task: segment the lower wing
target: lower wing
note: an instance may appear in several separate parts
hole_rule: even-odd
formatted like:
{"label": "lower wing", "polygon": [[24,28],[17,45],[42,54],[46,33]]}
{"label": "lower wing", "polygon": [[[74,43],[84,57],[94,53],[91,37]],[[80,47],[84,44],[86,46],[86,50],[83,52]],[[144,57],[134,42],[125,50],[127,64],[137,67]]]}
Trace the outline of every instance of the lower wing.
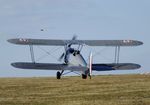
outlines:
{"label": "lower wing", "polygon": [[62,64],[50,63],[37,63],[23,62],[18,62],[10,64],[14,67],[24,69],[30,69],[45,70],[67,70],[78,71],[87,70],[88,68],[87,67],[79,66],[70,66],[66,64]]}
{"label": "lower wing", "polygon": [[[87,67],[79,66],[68,66],[67,64],[63,64],[49,63],[38,63],[22,62],[19,62],[15,63],[10,64],[14,67],[24,69],[31,69],[46,70],[65,70],[80,71],[84,71],[89,69]],[[118,70],[126,70],[137,69],[141,67],[140,65],[131,63],[111,63],[109,64],[92,64],[92,70],[97,71],[103,71]]]}
{"label": "lower wing", "polygon": [[111,63],[109,64],[92,64],[92,70],[99,71],[104,71],[117,70],[128,70],[139,69],[141,66],[139,64],[129,63]]}

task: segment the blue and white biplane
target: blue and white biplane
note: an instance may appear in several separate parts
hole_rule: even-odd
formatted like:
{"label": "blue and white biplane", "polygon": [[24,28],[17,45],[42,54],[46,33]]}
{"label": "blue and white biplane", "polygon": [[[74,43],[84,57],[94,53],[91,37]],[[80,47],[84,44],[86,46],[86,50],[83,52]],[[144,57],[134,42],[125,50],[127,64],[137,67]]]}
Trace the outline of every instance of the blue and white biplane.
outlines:
{"label": "blue and white biplane", "polygon": [[[73,40],[67,40],[47,39],[30,39],[22,38],[10,39],[7,41],[14,44],[25,45],[29,45],[30,49],[31,56],[32,62],[17,62],[10,64],[14,67],[24,69],[28,69],[47,70],[57,70],[56,76],[58,80],[59,78],[60,80],[61,76],[65,74],[64,71],[68,70],[71,72],[79,72],[83,79],[86,79],[89,75],[90,79],[92,75],[92,70],[95,71],[101,71],[120,70],[128,70],[137,69],[141,67],[139,64],[129,63],[119,63],[119,57],[120,47],[134,46],[138,46],[143,44],[143,42],[134,40],[78,40],[76,36],[75,36],[71,39]],[[81,51],[84,45],[91,46],[106,46],[115,47],[115,63],[101,64],[99,63],[93,64],[92,59],[92,53],[90,53],[88,62],[84,59],[81,53]],[[63,63],[37,63],[34,58],[34,53],[33,46],[46,46],[44,45],[51,46],[64,46],[65,52],[60,56],[59,61],[63,59]],[[72,46],[75,45],[79,47],[75,48]]]}

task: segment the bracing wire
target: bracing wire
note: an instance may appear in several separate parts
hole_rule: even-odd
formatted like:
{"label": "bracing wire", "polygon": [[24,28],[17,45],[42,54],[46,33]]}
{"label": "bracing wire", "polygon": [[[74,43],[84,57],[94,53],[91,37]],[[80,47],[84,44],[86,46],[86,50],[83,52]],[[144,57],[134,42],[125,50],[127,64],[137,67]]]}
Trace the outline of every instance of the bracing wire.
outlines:
{"label": "bracing wire", "polygon": [[48,51],[43,48],[39,46],[38,47],[39,49],[46,53],[46,54],[38,58],[37,61],[39,61],[43,59],[48,56],[50,56],[57,60],[59,59],[52,54],[54,53],[60,49],[61,48],[63,48],[61,46],[57,48],[56,47],[50,51]]}

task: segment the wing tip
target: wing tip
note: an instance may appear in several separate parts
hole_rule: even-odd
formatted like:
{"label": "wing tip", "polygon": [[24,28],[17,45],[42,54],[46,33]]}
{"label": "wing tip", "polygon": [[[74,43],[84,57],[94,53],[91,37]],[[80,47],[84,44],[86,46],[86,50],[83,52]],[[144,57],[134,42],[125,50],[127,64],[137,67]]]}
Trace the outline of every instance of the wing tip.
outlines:
{"label": "wing tip", "polygon": [[14,39],[8,39],[7,42],[12,43],[14,43]]}
{"label": "wing tip", "polygon": [[7,42],[14,44],[18,44],[22,45],[29,44],[29,39],[19,38],[15,38],[13,39],[8,39]]}
{"label": "wing tip", "polygon": [[20,39],[8,39],[7,42],[14,44],[18,44],[19,40]]}
{"label": "wing tip", "polygon": [[132,64],[136,67],[132,69],[140,69],[141,67],[141,65],[137,64]]}
{"label": "wing tip", "polygon": [[124,46],[139,46],[145,44],[141,41],[135,40],[122,40]]}
{"label": "wing tip", "polygon": [[135,41],[135,42],[138,46],[141,45],[145,44],[141,41]]}
{"label": "wing tip", "polygon": [[142,68],[141,67],[141,65],[140,64],[130,63],[128,64],[127,64],[123,66],[121,66],[118,68],[116,69],[127,70],[134,70]]}

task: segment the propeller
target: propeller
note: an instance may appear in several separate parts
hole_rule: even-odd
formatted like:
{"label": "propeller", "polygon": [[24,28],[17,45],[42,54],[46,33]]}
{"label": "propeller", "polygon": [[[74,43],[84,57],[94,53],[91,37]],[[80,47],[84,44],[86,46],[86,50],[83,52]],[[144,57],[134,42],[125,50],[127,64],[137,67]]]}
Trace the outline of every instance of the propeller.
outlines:
{"label": "propeller", "polygon": [[74,35],[72,38],[72,40],[76,40],[77,39],[77,35]]}
{"label": "propeller", "polygon": [[93,58],[92,53],[91,51],[89,58],[89,76],[91,80],[92,72],[92,66]]}
{"label": "propeller", "polygon": [[61,62],[65,55],[65,54],[67,51],[68,50],[72,48],[70,48],[73,42],[73,41],[77,39],[77,35],[74,35],[72,38],[71,43],[67,46],[68,48],[67,49],[65,53],[64,53],[59,57],[58,61],[60,61]]}
{"label": "propeller", "polygon": [[65,54],[64,52],[59,58],[58,61],[62,61],[63,57],[64,59]]}
{"label": "propeller", "polygon": [[75,35],[71,38],[73,39],[71,40],[69,45],[68,46],[68,47],[72,47],[70,46],[75,42],[73,41],[77,40],[77,35]]}

